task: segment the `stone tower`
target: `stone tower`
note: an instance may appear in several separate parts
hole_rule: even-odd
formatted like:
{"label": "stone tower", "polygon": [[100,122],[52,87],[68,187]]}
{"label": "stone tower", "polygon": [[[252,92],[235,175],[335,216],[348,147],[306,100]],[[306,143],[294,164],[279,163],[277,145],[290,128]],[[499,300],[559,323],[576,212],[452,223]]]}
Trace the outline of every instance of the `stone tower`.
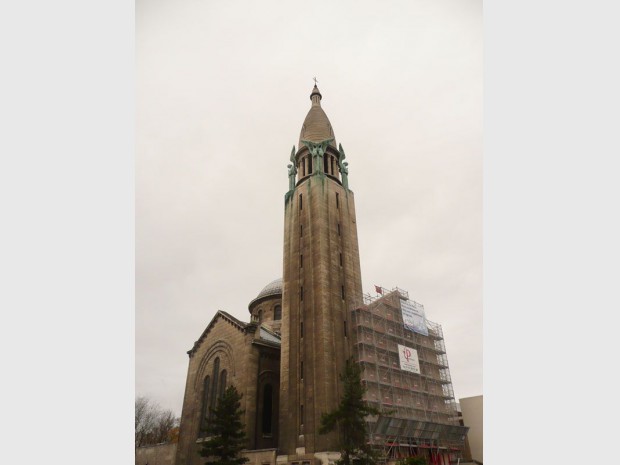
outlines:
{"label": "stone tower", "polygon": [[338,405],[342,394],[342,383],[338,376],[343,373],[346,360],[352,356],[352,330],[350,320],[350,310],[362,304],[362,286],[353,192],[348,189],[348,168],[341,145],[337,148],[333,129],[321,105],[322,96],[316,84],[310,96],[312,104],[303,124],[297,151],[293,148],[289,170],[289,190],[285,196],[284,256],[282,307],[282,344],[281,348],[279,449],[281,454],[288,455],[288,461],[310,459],[315,453],[339,450],[337,432],[319,436],[318,431],[322,414],[332,410]]}

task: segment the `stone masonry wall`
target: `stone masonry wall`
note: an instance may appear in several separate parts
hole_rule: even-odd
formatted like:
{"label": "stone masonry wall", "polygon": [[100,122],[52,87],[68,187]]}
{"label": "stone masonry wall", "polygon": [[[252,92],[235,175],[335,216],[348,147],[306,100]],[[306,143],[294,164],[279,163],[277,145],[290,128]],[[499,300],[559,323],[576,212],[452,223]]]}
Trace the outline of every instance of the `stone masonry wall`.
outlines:
{"label": "stone masonry wall", "polygon": [[136,448],[135,465],[173,465],[175,462],[175,458],[177,450],[177,443],[172,443],[168,444],[163,444]]}
{"label": "stone masonry wall", "polygon": [[244,419],[247,434],[249,438],[255,437],[256,393],[256,379],[258,368],[258,351],[251,344],[254,334],[245,332],[226,319],[220,316],[198,348],[190,357],[182,414],[176,463],[178,465],[201,465],[205,461],[198,453],[200,446],[200,425],[203,407],[204,385],[205,376],[213,376],[213,367],[215,358],[220,357],[220,370],[227,369],[227,386],[234,385],[243,396],[241,402],[241,408],[245,410]]}

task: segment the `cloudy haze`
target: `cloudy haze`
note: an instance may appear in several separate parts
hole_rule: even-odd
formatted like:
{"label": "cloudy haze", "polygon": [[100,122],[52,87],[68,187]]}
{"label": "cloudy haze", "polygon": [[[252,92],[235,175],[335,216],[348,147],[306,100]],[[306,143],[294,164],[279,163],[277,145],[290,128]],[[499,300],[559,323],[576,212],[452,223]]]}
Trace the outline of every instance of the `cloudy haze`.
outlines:
{"label": "cloudy haze", "polygon": [[297,145],[301,126],[309,109],[314,75],[323,96],[322,105],[348,158],[350,187],[355,193],[362,277],[365,292],[372,292],[375,285],[408,289],[411,298],[425,305],[427,318],[442,325],[456,399],[482,394],[482,9],[480,1],[355,1],[323,2],[139,0],[136,4],[137,121],[136,130],[136,391],[181,414],[189,350],[219,308],[247,322],[248,304],[265,285],[282,274],[284,195],[288,187],[287,167],[292,146]]}

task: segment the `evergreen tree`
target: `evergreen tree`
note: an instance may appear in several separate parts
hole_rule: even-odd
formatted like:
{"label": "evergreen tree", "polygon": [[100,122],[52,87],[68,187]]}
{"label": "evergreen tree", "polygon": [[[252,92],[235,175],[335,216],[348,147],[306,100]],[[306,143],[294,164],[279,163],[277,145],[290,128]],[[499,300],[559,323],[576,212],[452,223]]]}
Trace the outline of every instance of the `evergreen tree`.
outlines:
{"label": "evergreen tree", "polygon": [[239,456],[246,443],[246,437],[241,419],[244,411],[240,410],[240,405],[241,396],[235,387],[230,385],[218,401],[216,408],[212,410],[212,415],[208,421],[206,430],[208,437],[202,444],[200,455],[207,458],[206,464],[231,465],[243,465],[249,458]]}
{"label": "evergreen tree", "polygon": [[365,419],[366,415],[377,415],[381,413],[378,409],[370,406],[363,401],[363,396],[366,390],[361,381],[361,369],[359,365],[350,359],[346,365],[345,374],[340,378],[344,383],[344,391],[342,399],[337,409],[322,416],[319,433],[324,434],[337,429],[340,434],[341,459],[337,463],[341,465],[351,465],[354,460],[356,464],[365,465],[374,465],[378,458],[377,452],[369,445]]}

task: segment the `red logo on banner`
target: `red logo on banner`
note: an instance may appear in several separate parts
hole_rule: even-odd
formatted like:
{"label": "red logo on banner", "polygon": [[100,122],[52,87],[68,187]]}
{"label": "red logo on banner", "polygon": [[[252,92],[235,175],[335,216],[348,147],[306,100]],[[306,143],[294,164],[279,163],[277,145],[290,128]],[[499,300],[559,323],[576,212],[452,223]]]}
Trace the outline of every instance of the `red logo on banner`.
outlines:
{"label": "red logo on banner", "polygon": [[403,350],[403,355],[408,363],[411,356],[411,351],[407,348],[405,347]]}

